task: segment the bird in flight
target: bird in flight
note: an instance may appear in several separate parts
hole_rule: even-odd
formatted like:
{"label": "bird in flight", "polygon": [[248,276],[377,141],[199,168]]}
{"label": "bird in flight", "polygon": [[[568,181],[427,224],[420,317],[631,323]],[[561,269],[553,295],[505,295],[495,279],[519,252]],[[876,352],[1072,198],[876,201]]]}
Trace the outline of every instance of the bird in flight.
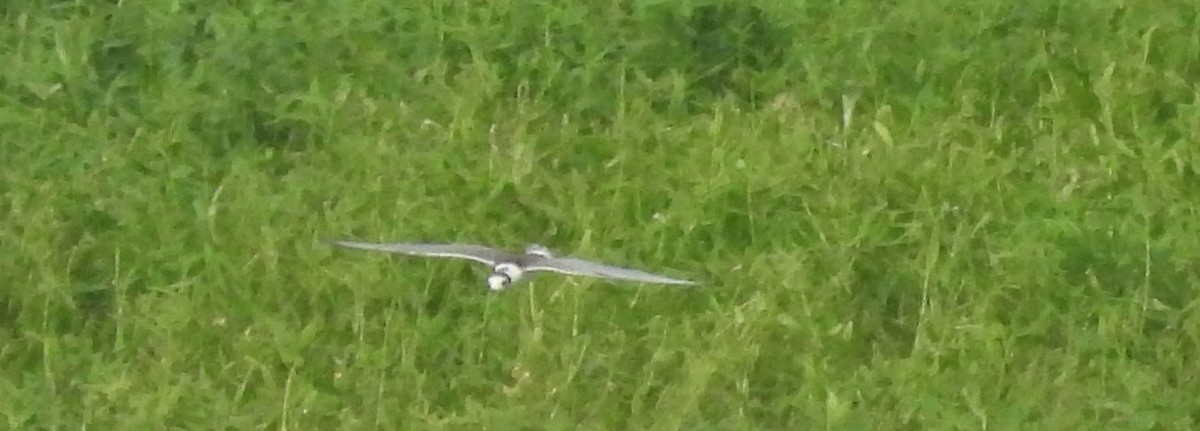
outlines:
{"label": "bird in flight", "polygon": [[521,279],[526,273],[543,272],[552,272],[570,275],[589,276],[608,279],[672,285],[696,285],[694,281],[672,278],[638,270],[618,267],[576,258],[555,256],[546,247],[535,244],[529,245],[523,253],[510,252],[479,245],[465,244],[393,243],[375,243],[333,239],[332,244],[349,248],[394,253],[417,256],[465,259],[489,265],[492,269],[487,279],[488,286],[492,291],[504,290]]}

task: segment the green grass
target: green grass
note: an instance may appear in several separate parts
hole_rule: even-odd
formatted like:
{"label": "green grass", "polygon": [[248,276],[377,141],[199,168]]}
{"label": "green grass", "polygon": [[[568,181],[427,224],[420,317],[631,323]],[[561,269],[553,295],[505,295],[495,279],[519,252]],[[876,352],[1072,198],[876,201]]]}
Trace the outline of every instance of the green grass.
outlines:
{"label": "green grass", "polygon": [[[1200,20],[1189,2],[894,2],[316,2],[132,2],[7,2],[0,12],[0,429],[1054,429],[1200,429],[1200,301]],[[333,249],[319,240],[329,237],[369,240],[472,241],[514,248],[538,241],[557,250],[702,279],[705,286],[691,290],[550,276],[497,295],[486,291],[481,267]]]}

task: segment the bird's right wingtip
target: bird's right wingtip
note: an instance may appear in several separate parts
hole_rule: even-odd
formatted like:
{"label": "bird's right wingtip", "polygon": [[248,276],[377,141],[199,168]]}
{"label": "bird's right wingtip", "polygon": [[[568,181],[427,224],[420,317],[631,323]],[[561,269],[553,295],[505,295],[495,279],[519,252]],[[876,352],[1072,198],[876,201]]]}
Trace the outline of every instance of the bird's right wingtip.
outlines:
{"label": "bird's right wingtip", "polygon": [[345,241],[339,239],[328,237],[322,237],[317,240],[321,243],[329,245],[340,245]]}
{"label": "bird's right wingtip", "polygon": [[701,283],[698,281],[682,279],[678,279],[680,280],[675,280],[672,284],[688,287],[695,287],[700,285]]}

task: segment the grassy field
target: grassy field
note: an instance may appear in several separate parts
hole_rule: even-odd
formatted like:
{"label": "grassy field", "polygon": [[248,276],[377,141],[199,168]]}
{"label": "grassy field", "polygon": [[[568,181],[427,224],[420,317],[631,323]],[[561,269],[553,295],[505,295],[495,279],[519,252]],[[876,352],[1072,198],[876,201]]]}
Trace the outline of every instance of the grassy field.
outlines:
{"label": "grassy field", "polygon": [[[441,2],[212,2],[135,0],[120,2],[4,2],[0,17],[0,429],[458,429],[1195,430],[1200,425],[1200,22],[1190,2],[805,1]],[[324,237],[381,241],[466,241],[516,248],[538,241],[556,250],[704,281],[695,290],[546,275],[500,294],[486,291],[483,267],[330,248]]]}

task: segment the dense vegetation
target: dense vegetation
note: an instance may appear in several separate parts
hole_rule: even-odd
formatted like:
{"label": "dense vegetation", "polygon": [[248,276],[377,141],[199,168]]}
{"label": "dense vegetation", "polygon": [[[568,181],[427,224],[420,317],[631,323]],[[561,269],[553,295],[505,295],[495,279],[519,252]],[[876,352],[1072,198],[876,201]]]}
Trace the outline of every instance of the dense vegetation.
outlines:
{"label": "dense vegetation", "polygon": [[[0,429],[1121,429],[1200,429],[1200,301],[1200,11],[1190,2],[842,1],[396,2],[14,1],[0,5],[0,396]],[[499,295],[486,291],[483,268],[460,262],[425,260],[332,249],[321,238],[388,241],[465,241],[515,248],[537,241],[559,251],[704,280],[695,290],[546,275]]]}

